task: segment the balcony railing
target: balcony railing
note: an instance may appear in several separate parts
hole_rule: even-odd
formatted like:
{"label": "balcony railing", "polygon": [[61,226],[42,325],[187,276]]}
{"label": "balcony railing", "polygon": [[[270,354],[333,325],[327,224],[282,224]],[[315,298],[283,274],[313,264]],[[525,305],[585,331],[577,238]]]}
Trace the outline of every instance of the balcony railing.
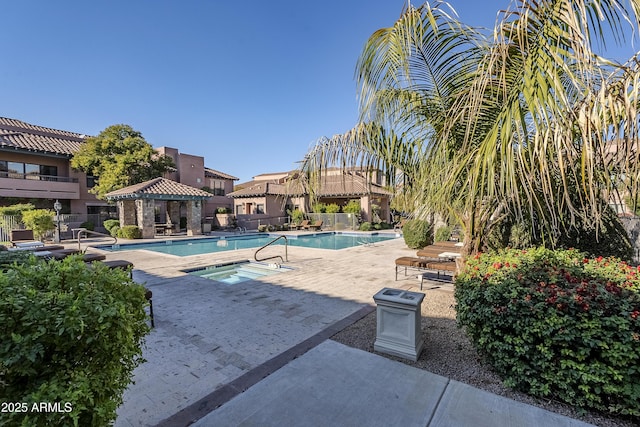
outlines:
{"label": "balcony railing", "polygon": [[76,178],[58,176],[31,174],[16,173],[12,172],[0,171],[0,178],[21,179],[34,180],[54,182],[78,183],[78,179]]}

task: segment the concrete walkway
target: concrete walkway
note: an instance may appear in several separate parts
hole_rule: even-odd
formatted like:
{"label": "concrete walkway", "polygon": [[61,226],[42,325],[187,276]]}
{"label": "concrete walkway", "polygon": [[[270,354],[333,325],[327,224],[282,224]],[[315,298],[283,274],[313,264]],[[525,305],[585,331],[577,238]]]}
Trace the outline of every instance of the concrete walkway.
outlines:
{"label": "concrete walkway", "polygon": [[[108,259],[127,259],[135,264],[134,279],[152,290],[156,326],[147,338],[144,353],[147,362],[136,369],[133,383],[126,392],[115,423],[116,427],[140,426],[233,425],[319,425],[486,426],[526,425],[575,426],[586,424],[486,392],[377,355],[344,346],[328,339],[335,333],[373,310],[373,294],[386,287],[419,291],[419,282],[414,275],[395,281],[393,259],[402,256],[412,256],[414,251],[407,249],[402,239],[336,251],[289,247],[289,271],[233,285],[226,285],[184,273],[185,269],[253,258],[253,250],[239,250],[186,257],[177,257],[140,250],[106,254]],[[268,248],[274,254],[283,253],[282,247]]]}

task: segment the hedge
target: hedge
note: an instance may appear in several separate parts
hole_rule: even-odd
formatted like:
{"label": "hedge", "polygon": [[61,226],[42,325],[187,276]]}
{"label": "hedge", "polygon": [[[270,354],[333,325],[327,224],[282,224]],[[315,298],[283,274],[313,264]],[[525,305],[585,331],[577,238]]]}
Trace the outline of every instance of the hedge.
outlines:
{"label": "hedge", "polygon": [[54,412],[40,412],[29,410],[25,412],[1,413],[0,425],[103,426],[115,420],[117,407],[122,403],[122,394],[129,384],[136,366],[144,361],[141,357],[143,340],[148,331],[144,287],[132,282],[127,273],[118,269],[111,270],[97,262],[87,266],[78,255],[59,261],[44,262],[32,256],[24,265],[15,265],[0,276],[0,381],[3,385],[0,389],[0,402],[18,402],[28,408],[41,402],[58,403],[60,411]]}

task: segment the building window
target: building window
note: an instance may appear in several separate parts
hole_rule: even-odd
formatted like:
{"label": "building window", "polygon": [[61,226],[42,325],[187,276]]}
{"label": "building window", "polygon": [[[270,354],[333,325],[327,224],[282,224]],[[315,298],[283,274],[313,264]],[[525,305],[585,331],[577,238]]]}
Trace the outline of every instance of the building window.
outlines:
{"label": "building window", "polygon": [[40,171],[40,166],[35,164],[26,164],[24,165],[25,169],[25,178],[28,179],[33,179],[37,180],[39,179]]}
{"label": "building window", "polygon": [[217,196],[224,196],[225,194],[225,185],[224,181],[220,180],[212,180],[211,182],[211,186],[213,194]]}
{"label": "building window", "polygon": [[240,215],[244,214],[244,205],[242,204],[240,204],[235,206],[235,211],[236,215]]}
{"label": "building window", "polygon": [[57,177],[57,166],[42,165],[7,161],[0,161],[0,176],[14,178],[23,179],[21,178],[40,180],[52,180],[52,177]]}
{"label": "building window", "polygon": [[86,182],[87,188],[92,188],[96,186],[97,184],[97,180],[95,176],[87,175],[86,178]]}
{"label": "building window", "polygon": [[8,162],[8,176],[12,178],[23,178],[24,174],[24,163],[14,162]]}
{"label": "building window", "polygon": [[39,166],[40,170],[40,175],[46,176],[49,177],[57,177],[58,175],[58,171],[57,166],[41,165]]}
{"label": "building window", "polygon": [[256,204],[256,209],[255,213],[258,214],[264,214],[264,204]]}

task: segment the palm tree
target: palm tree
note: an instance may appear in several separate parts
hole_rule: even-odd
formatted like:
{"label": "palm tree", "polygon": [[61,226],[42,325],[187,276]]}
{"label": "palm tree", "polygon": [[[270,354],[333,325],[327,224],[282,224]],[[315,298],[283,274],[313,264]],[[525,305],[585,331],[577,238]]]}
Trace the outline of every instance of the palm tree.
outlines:
{"label": "palm tree", "polygon": [[[552,239],[555,233],[578,222],[598,224],[606,207],[605,202],[617,176],[638,176],[638,79],[640,75],[635,57],[622,66],[593,53],[592,44],[609,41],[608,32],[617,40],[624,40],[626,27],[638,31],[639,0],[514,0],[508,9],[500,12],[492,35],[460,23],[454,10],[445,2],[426,3],[418,8],[408,5],[393,26],[376,31],[366,43],[355,70],[360,94],[360,123],[345,134],[319,140],[303,161],[302,169],[312,176],[330,165],[377,167],[385,171],[391,183],[401,186],[404,196],[414,207],[415,215],[423,217],[435,212],[458,219],[465,233],[465,253],[478,252],[489,230],[507,216],[537,218],[543,238]],[[614,142],[618,156],[606,155]]]}

